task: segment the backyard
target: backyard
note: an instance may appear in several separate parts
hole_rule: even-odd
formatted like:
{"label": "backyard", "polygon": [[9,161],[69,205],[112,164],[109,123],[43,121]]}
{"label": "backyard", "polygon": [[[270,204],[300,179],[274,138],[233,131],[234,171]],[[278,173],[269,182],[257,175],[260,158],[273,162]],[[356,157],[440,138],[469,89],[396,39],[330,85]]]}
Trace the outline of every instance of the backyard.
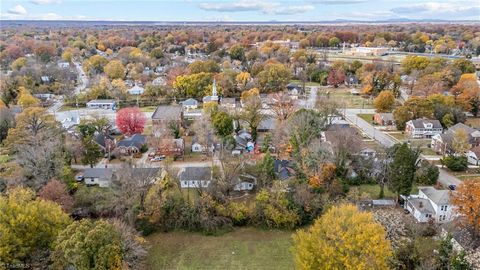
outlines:
{"label": "backyard", "polygon": [[199,233],[181,232],[157,233],[146,237],[147,243],[150,247],[147,259],[147,269],[251,269],[294,269],[294,264],[293,257],[290,251],[291,245],[291,231],[273,231],[250,228],[239,228],[229,233],[219,236],[206,236]]}

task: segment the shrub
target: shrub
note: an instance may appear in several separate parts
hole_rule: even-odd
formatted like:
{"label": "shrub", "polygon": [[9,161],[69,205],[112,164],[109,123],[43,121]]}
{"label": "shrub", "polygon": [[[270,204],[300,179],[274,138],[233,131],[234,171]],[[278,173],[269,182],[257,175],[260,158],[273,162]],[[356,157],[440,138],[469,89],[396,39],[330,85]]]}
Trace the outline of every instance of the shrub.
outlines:
{"label": "shrub", "polygon": [[463,156],[453,156],[451,155],[441,159],[442,164],[446,166],[448,168],[453,171],[463,171],[467,170],[468,166],[468,162],[467,157]]}

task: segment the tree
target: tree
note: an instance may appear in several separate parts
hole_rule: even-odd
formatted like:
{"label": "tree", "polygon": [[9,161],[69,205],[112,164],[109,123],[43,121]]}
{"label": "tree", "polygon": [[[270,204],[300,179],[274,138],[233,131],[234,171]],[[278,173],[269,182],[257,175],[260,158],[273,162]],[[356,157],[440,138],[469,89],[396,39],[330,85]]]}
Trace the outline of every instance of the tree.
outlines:
{"label": "tree", "polygon": [[264,156],[261,163],[260,162],[259,167],[261,174],[262,181],[259,184],[260,187],[268,187],[271,183],[276,177],[275,173],[274,162],[275,162],[273,158],[270,154],[268,151]]}
{"label": "tree", "polygon": [[236,77],[236,82],[240,85],[244,87],[246,86],[246,85],[251,79],[250,73],[241,71]]}
{"label": "tree", "polygon": [[391,191],[396,193],[398,198],[401,195],[409,195],[415,178],[415,173],[417,169],[418,160],[420,152],[417,148],[416,150],[410,148],[406,143],[394,145],[390,150],[392,159],[388,167],[388,177],[389,175],[388,187]]}
{"label": "tree", "polygon": [[151,50],[150,55],[151,57],[156,59],[160,59],[164,57],[163,48],[161,47],[156,47]]}
{"label": "tree", "polygon": [[233,119],[228,113],[221,111],[217,111],[219,112],[215,112],[212,116],[212,123],[215,130],[218,135],[224,138],[231,135],[232,134],[234,130],[233,125]]}
{"label": "tree", "polygon": [[405,57],[405,58],[402,62],[401,66],[403,70],[406,74],[410,74],[415,70],[424,70],[430,63],[429,59],[427,57],[421,56],[412,55]]}
{"label": "tree", "polygon": [[37,263],[44,256],[44,252],[48,252],[57,236],[71,221],[67,214],[63,212],[60,206],[53,202],[39,199],[35,199],[35,194],[31,189],[15,188],[0,196],[0,230],[2,237],[0,243],[0,257],[3,263],[11,264],[26,263]]}
{"label": "tree", "polygon": [[388,90],[387,90],[380,92],[380,93],[374,100],[374,105],[376,109],[377,112],[381,113],[385,112],[389,112],[392,110],[395,103],[395,98],[393,92]]}
{"label": "tree", "polygon": [[2,143],[7,136],[8,135],[8,131],[9,129],[14,127],[15,125],[14,117],[9,108],[3,107],[0,106],[0,144]]}
{"label": "tree", "polygon": [[415,183],[425,185],[435,185],[439,176],[439,171],[438,167],[425,160],[422,160],[420,165],[415,174]]}
{"label": "tree", "polygon": [[275,102],[271,105],[271,109],[274,113],[278,121],[282,123],[288,119],[288,117],[294,113],[296,108],[294,100],[287,94],[284,92],[277,92],[279,93],[275,93],[273,97],[276,102]]}
{"label": "tree", "polygon": [[270,228],[281,228],[292,229],[299,223],[300,219],[296,209],[289,208],[289,200],[288,200],[285,192],[279,191],[270,192],[265,189],[260,190],[255,197],[254,215],[253,219],[256,224]]}
{"label": "tree", "polygon": [[173,84],[173,88],[175,89],[177,97],[187,97],[200,98],[206,95],[210,95],[211,91],[210,87],[211,87],[213,81],[213,77],[211,73],[200,72],[195,74],[177,76]]}
{"label": "tree", "polygon": [[470,149],[469,138],[469,137],[465,129],[456,129],[453,134],[452,143],[451,147],[454,153],[460,156],[465,156],[466,152]]}
{"label": "tree", "polygon": [[333,37],[329,39],[328,43],[329,47],[337,47],[340,43],[340,39],[336,37]]}
{"label": "tree", "polygon": [[266,65],[262,71],[257,75],[259,85],[260,85],[262,92],[267,92],[265,93],[271,92],[280,91],[284,90],[289,81],[291,76],[291,72],[289,71],[287,67],[280,63],[271,63]]}
{"label": "tree", "polygon": [[470,60],[462,58],[458,58],[460,59],[455,59],[453,62],[453,66],[458,69],[463,73],[461,74],[470,73],[475,73],[475,69],[476,70],[474,65]]}
{"label": "tree", "polygon": [[68,212],[72,209],[73,205],[73,200],[72,196],[68,192],[67,185],[55,179],[51,180],[39,191],[38,195],[40,198],[54,202],[61,206],[64,211]]}
{"label": "tree", "polygon": [[231,47],[230,46],[229,54],[231,58],[231,59],[236,60],[243,61],[245,58],[245,51],[244,47],[239,44],[236,44]]}
{"label": "tree", "polygon": [[104,70],[105,74],[112,80],[117,79],[123,79],[125,75],[125,68],[120,60],[113,60],[111,61],[105,65]]}
{"label": "tree", "polygon": [[102,153],[100,148],[96,142],[94,141],[93,136],[89,135],[90,136],[86,136],[82,139],[84,150],[85,148],[85,153],[83,157],[82,158],[82,163],[90,165],[93,169],[93,167],[102,156]]}
{"label": "tree", "polygon": [[127,136],[130,136],[136,134],[140,134],[143,132],[146,120],[144,113],[140,111],[139,107],[127,107],[129,108],[124,108],[118,111],[116,115],[116,124],[120,131]]}
{"label": "tree", "polygon": [[329,85],[333,85],[336,89],[341,83],[342,85],[345,81],[345,73],[342,67],[338,68],[334,68],[330,69],[327,80],[327,82]]}
{"label": "tree", "polygon": [[122,240],[120,235],[116,230],[114,226],[104,220],[92,221],[88,219],[83,220],[74,222],[59,234],[55,242],[55,247],[51,257],[53,261],[53,267],[56,269],[65,269],[71,267],[78,269],[121,269],[124,254],[122,247]]}
{"label": "tree", "polygon": [[23,108],[35,106],[39,105],[39,100],[32,96],[29,91],[24,88],[25,87],[20,87],[19,90],[19,94],[20,92],[18,99],[17,104],[23,107]]}
{"label": "tree", "polygon": [[314,225],[306,230],[300,230],[293,236],[294,240],[293,252],[295,257],[295,261],[298,269],[353,269],[357,270],[366,269],[389,269],[388,264],[388,260],[392,253],[392,249],[381,224],[375,222],[372,214],[367,212],[360,212],[355,205],[342,205],[332,207],[321,217],[315,221]]}
{"label": "tree", "polygon": [[12,62],[11,66],[12,70],[18,71],[20,70],[27,65],[27,59],[25,57],[21,57]]}
{"label": "tree", "polygon": [[457,187],[457,191],[451,194],[453,204],[457,207],[456,211],[464,217],[464,222],[473,229],[474,234],[478,238],[480,234],[480,182],[473,180],[465,180]]}
{"label": "tree", "polygon": [[255,141],[257,137],[257,129],[260,124],[263,120],[267,119],[268,115],[263,112],[262,101],[258,95],[251,95],[244,99],[243,100],[243,112],[240,114],[240,118],[246,122],[249,125],[250,131],[252,135],[252,139]]}

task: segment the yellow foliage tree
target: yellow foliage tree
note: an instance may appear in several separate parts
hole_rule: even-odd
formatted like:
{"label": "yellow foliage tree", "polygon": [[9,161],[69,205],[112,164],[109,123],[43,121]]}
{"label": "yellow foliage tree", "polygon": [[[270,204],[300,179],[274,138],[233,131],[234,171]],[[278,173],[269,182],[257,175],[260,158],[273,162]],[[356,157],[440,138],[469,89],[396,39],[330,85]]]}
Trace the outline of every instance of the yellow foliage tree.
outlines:
{"label": "yellow foliage tree", "polygon": [[117,60],[112,60],[104,67],[104,71],[107,76],[112,80],[117,79],[122,79],[125,75],[125,68],[121,61]]}
{"label": "yellow foliage tree", "polygon": [[392,110],[395,103],[395,97],[392,91],[388,90],[383,90],[374,100],[374,105],[376,109],[376,111],[380,113],[393,111]]}
{"label": "yellow foliage tree", "polygon": [[12,62],[11,67],[14,70],[19,70],[27,64],[27,59],[25,57],[22,57],[18,58],[14,61]]}
{"label": "yellow foliage tree", "polygon": [[372,213],[360,212],[356,206],[345,204],[346,205],[335,206],[328,210],[326,214],[315,221],[314,225],[306,230],[301,230],[294,234],[294,245],[293,252],[295,257],[295,261],[298,269],[340,269],[344,270],[389,269],[387,261],[392,254],[392,249],[389,241],[385,239],[386,235],[384,229],[379,223],[375,222]]}
{"label": "yellow foliage tree", "polygon": [[58,234],[71,223],[69,216],[63,212],[60,206],[53,202],[39,199],[35,199],[35,193],[28,189],[20,188],[16,188],[9,191],[7,195],[0,196],[0,233],[1,237],[0,246],[0,256],[2,263],[16,264],[35,257],[37,252],[43,253],[51,248]]}
{"label": "yellow foliage tree", "polygon": [[260,93],[258,88],[252,88],[252,89],[245,91],[244,90],[241,94],[241,100],[244,101],[248,99],[249,97],[258,96],[259,96],[259,92]]}
{"label": "yellow foliage tree", "polygon": [[237,83],[243,86],[244,86],[248,83],[251,78],[250,73],[246,72],[240,72],[236,77],[236,79]]}
{"label": "yellow foliage tree", "polygon": [[457,189],[457,191],[451,193],[453,204],[457,207],[456,211],[462,215],[465,219],[466,224],[472,227],[477,236],[480,235],[480,181],[472,180],[465,180]]}
{"label": "yellow foliage tree", "polygon": [[17,103],[19,105],[23,107],[24,108],[36,106],[40,103],[39,100],[32,96],[28,90],[23,87],[19,87],[19,97]]}

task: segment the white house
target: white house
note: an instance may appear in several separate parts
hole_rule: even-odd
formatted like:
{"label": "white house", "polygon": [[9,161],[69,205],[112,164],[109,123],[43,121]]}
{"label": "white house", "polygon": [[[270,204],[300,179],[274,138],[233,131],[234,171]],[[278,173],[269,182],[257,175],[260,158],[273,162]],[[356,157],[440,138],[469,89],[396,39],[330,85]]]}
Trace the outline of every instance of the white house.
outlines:
{"label": "white house", "polygon": [[136,84],[134,86],[127,90],[130,95],[140,95],[144,93],[145,89],[142,87]]}
{"label": "white house", "polygon": [[415,119],[407,122],[405,130],[406,134],[411,138],[415,139],[422,138],[431,138],[434,136],[443,132],[443,128],[439,120],[423,119]]}
{"label": "white house", "polygon": [[236,185],[235,183],[234,190],[235,191],[248,191],[253,190],[256,184],[257,178],[251,175],[245,174],[243,174],[238,177],[238,181]]}
{"label": "white house", "polygon": [[438,223],[443,223],[451,221],[453,218],[453,207],[450,203],[449,194],[455,191],[445,190],[438,190],[430,186],[425,187],[419,187],[419,191],[418,195],[409,195],[408,197],[402,196],[405,201],[404,208],[410,212],[418,222],[427,222],[431,220]]}
{"label": "white house", "polygon": [[86,103],[87,108],[93,108],[98,109],[96,108],[107,109],[115,109],[116,107],[116,101],[112,99],[102,99],[98,100],[92,100]]}
{"label": "white house", "polygon": [[212,94],[211,96],[207,96],[203,97],[203,103],[210,102],[218,102],[219,100],[218,94],[216,86],[216,81],[214,78],[212,88]]}
{"label": "white house", "polygon": [[110,185],[113,173],[112,169],[106,168],[89,168],[85,170],[83,175],[86,186],[97,185],[100,187],[109,187]]}
{"label": "white house", "polygon": [[178,174],[179,179],[181,188],[208,188],[211,182],[212,178],[212,171],[211,167],[185,167],[180,170]]}
{"label": "white house", "polygon": [[477,146],[471,149],[467,152],[467,158],[469,163],[475,165],[479,165],[480,163],[480,146]]}
{"label": "white house", "polygon": [[182,106],[184,110],[186,110],[197,109],[198,105],[198,101],[192,98],[190,98],[186,100],[179,103],[182,105]]}

